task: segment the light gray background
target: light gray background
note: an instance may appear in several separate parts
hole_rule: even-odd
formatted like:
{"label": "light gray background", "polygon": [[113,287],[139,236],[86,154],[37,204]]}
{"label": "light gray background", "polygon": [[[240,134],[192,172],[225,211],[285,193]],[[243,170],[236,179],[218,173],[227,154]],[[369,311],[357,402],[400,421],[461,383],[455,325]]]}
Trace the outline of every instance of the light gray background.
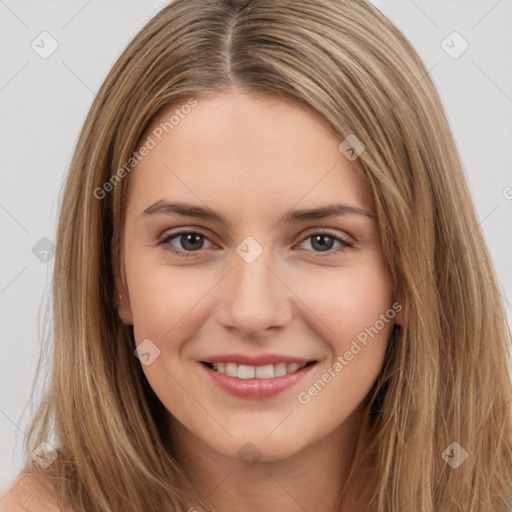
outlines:
{"label": "light gray background", "polygon": [[[53,258],[45,263],[31,249],[44,237],[54,240],[60,193],[78,134],[94,95],[117,57],[139,29],[167,2],[159,0],[73,1],[0,0],[0,110],[2,114],[0,128],[1,183],[0,190],[0,324],[1,328],[0,415],[0,488],[12,480],[20,468],[22,443],[31,411],[28,402],[43,333],[42,326],[46,305],[51,302],[50,293]],[[499,276],[510,320],[512,309],[512,90],[512,0],[373,0],[375,4],[403,31],[420,53],[440,92],[463,160],[479,218]],[[30,47],[33,42],[48,49],[51,41],[41,42],[40,33],[46,30],[58,43],[58,49],[45,60]],[[453,55],[464,43],[455,36],[445,39],[456,30],[470,47],[455,60],[441,47],[442,41]]]}

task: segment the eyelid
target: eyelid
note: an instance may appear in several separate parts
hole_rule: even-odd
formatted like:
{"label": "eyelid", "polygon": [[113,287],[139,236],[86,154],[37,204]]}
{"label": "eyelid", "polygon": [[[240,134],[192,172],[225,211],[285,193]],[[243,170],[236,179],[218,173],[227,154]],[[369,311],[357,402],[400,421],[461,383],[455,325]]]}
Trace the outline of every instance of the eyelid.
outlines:
{"label": "eyelid", "polygon": [[[208,240],[211,244],[216,245],[210,238],[210,236],[204,232],[201,228],[191,227],[187,228],[177,228],[177,231],[167,230],[158,238],[157,245],[164,244],[180,235],[190,234],[192,233],[197,234]],[[196,252],[200,252],[198,251],[184,251],[191,253]]]}
{"label": "eyelid", "polygon": [[301,238],[297,245],[301,244],[313,235],[325,235],[330,237],[337,241],[342,246],[335,249],[330,249],[326,251],[313,251],[309,250],[308,252],[313,252],[316,257],[326,257],[333,256],[343,251],[354,247],[354,243],[353,238],[348,235],[335,232],[331,229],[325,228],[310,228]]}
{"label": "eyelid", "polygon": [[331,228],[315,227],[306,229],[306,233],[302,236],[301,241],[307,238],[313,234],[322,234],[330,236],[334,238],[341,239],[347,242],[353,243],[355,241],[354,238],[349,235],[345,232],[341,232]]}
{"label": "eyelid", "polygon": [[[300,245],[313,235],[327,235],[340,243],[341,247],[324,251],[309,251],[320,257],[334,255],[346,249],[352,248],[354,244],[353,238],[346,234],[341,234],[332,229],[328,228],[313,227],[308,229],[301,237],[296,245]],[[212,244],[216,245],[210,238],[201,228],[192,227],[177,228],[177,231],[165,231],[158,241],[158,245],[163,245],[165,250],[175,255],[186,257],[194,256],[201,253],[204,249],[200,249],[196,251],[188,251],[176,249],[170,244],[170,240],[185,234],[197,234],[201,236]]]}

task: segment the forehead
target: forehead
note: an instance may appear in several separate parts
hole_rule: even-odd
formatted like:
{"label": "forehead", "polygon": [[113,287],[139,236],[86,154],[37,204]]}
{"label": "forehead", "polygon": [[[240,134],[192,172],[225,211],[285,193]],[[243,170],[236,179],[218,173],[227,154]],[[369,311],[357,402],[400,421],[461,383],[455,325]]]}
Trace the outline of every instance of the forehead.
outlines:
{"label": "forehead", "polygon": [[264,97],[235,92],[206,97],[195,97],[195,106],[185,100],[163,111],[152,124],[141,141],[152,147],[129,175],[128,210],[134,213],[163,198],[168,198],[207,203],[210,208],[236,212],[243,210],[256,212],[276,210],[281,211],[294,205],[304,208],[326,202],[343,201],[371,210],[371,202],[355,169],[339,150],[340,139],[320,116],[297,102],[273,96]]}

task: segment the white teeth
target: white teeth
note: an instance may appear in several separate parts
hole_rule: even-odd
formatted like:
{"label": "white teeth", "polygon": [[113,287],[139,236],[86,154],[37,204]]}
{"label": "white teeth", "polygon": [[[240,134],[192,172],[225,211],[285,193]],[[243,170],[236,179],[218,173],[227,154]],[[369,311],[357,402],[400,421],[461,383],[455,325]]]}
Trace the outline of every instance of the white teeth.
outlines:
{"label": "white teeth", "polygon": [[275,365],[274,366],[274,376],[282,376],[287,374],[287,367],[286,363],[279,363]]}
{"label": "white teeth", "polygon": [[226,363],[225,368],[225,374],[232,377],[237,377],[237,365],[234,363]]}
{"label": "white teeth", "polygon": [[256,367],[255,372],[255,377],[258,378],[262,379],[269,378],[273,378],[274,376],[274,366],[271,364],[268,365]]}
{"label": "white teeth", "polygon": [[256,378],[255,377],[255,367],[251,366],[243,365],[239,365],[237,371],[237,376],[242,379]]}
{"label": "white teeth", "polygon": [[294,363],[289,364],[283,363],[272,364],[261,366],[238,365],[235,363],[220,363],[212,363],[213,369],[220,373],[224,374],[231,377],[237,377],[241,379],[251,379],[255,378],[262,379],[267,379],[275,377],[283,376],[287,374],[293,373],[306,366],[306,363],[302,364]]}

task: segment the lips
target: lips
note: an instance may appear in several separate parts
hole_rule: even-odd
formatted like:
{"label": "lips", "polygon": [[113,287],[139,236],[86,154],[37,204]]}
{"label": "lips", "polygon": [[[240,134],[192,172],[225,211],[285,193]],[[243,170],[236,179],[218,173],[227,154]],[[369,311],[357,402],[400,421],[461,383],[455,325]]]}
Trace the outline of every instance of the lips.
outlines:
{"label": "lips", "polygon": [[231,354],[205,358],[200,365],[206,372],[210,379],[221,389],[239,397],[248,398],[264,398],[273,396],[293,386],[307,374],[315,365],[318,361],[282,355],[264,355],[255,357],[239,354]]}

